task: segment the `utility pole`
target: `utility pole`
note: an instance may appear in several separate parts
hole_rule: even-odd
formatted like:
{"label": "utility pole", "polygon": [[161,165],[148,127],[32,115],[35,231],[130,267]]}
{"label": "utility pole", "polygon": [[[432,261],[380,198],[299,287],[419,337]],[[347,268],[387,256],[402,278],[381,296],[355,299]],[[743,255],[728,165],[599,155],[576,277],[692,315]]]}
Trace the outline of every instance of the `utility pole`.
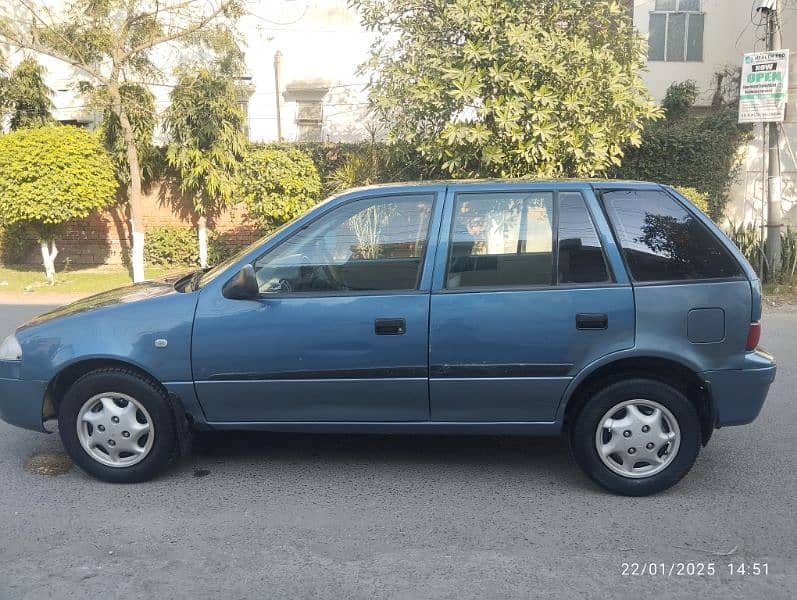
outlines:
{"label": "utility pole", "polygon": [[[780,154],[779,147],[780,143],[778,122],[769,122],[768,173],[767,233],[766,244],[766,253],[770,268],[770,278],[776,276],[780,268],[781,260],[781,233],[783,217],[782,210],[782,184]],[[780,38],[778,34],[777,11],[777,0],[764,1],[759,4],[767,19],[767,50],[780,50]]]}
{"label": "utility pole", "polygon": [[277,134],[277,142],[283,142],[282,123],[282,104],[283,100],[282,95],[282,76],[281,72],[282,56],[281,51],[277,50],[274,56],[275,93],[276,97],[276,112]]}

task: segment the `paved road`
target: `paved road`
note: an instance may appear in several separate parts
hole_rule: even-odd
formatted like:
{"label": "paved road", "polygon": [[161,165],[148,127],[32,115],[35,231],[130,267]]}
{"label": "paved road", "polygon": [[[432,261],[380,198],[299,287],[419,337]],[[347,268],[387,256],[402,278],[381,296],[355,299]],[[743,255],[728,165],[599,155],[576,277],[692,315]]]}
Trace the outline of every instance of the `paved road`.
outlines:
{"label": "paved road", "polygon": [[[760,419],[752,426],[719,430],[690,475],[678,487],[651,499],[615,498],[596,489],[577,470],[560,440],[219,434],[203,437],[200,452],[161,479],[142,485],[117,486],[95,482],[76,469],[56,477],[31,473],[22,466],[35,454],[62,451],[58,438],[0,425],[0,598],[334,598],[623,598],[794,598],[797,585],[797,375],[794,358],[797,347],[797,313],[774,313],[766,317],[763,343],[781,358],[779,375]],[[622,576],[624,561],[670,564],[675,561],[715,562],[714,577]],[[1,335],[43,308],[0,306]],[[769,576],[728,575],[727,562],[768,562]]]}

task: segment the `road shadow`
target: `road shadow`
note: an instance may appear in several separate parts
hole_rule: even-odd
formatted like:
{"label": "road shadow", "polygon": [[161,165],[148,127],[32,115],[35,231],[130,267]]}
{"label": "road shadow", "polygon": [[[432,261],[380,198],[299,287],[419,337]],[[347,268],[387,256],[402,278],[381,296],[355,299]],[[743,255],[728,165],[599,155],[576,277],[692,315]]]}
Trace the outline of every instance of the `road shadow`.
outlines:
{"label": "road shadow", "polygon": [[543,478],[579,488],[591,488],[571,458],[566,440],[560,437],[482,436],[385,435],[311,434],[258,432],[200,432],[195,435],[192,460],[196,477],[206,476],[209,467],[214,471],[225,471],[225,465],[251,465],[266,461],[271,466],[315,470],[322,466],[344,468],[348,465],[360,469],[365,466],[375,470],[414,467],[420,470],[443,470],[456,471],[467,477],[469,472],[473,474],[495,471],[522,477]]}

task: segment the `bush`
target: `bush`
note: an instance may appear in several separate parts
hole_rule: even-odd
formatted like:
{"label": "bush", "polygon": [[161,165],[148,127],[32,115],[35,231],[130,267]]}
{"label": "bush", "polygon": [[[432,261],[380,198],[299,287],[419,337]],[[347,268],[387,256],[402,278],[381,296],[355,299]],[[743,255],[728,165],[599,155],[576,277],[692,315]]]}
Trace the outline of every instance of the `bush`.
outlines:
{"label": "bush", "polygon": [[[199,267],[199,258],[196,229],[181,227],[156,227],[147,229],[144,252],[145,261],[148,265],[166,267]],[[212,266],[225,260],[240,249],[241,244],[232,242],[227,234],[216,232],[209,232],[208,239],[208,264]]]}
{"label": "bush", "polygon": [[[750,223],[738,226],[731,222],[728,235],[754,269],[762,280],[769,281],[773,279],[769,261],[765,255],[763,246],[761,242],[761,230],[760,226]],[[788,227],[781,234],[781,262],[775,278],[784,281],[791,281],[797,272],[797,232]],[[764,272],[761,274],[762,254],[764,254],[763,260]]]}
{"label": "bush", "polygon": [[[446,175],[420,156],[419,152],[406,144],[363,141],[359,142],[301,142],[292,146],[269,144],[252,146],[252,150],[296,148],[307,154],[315,165],[322,183],[322,195],[326,196],[340,190],[343,180],[348,188],[367,184],[423,180],[445,177]],[[375,165],[375,169],[362,169],[365,163]],[[344,176],[347,170],[349,175]]]}
{"label": "bush", "polygon": [[81,219],[112,204],[118,187],[110,158],[94,134],[75,126],[46,126],[19,130],[0,136],[0,221],[6,225],[19,225],[30,229],[42,244],[43,260],[48,283],[54,283],[55,270],[54,263],[57,252],[55,239],[67,221]]}
{"label": "bush", "polygon": [[3,227],[0,226],[0,264],[7,265],[20,264],[24,263],[29,255],[34,251],[36,242],[35,233],[31,232],[23,225],[10,225]]}
{"label": "bush", "polygon": [[240,197],[249,205],[249,217],[266,230],[273,229],[289,221],[303,213],[319,201],[322,187],[318,171],[309,156],[296,148],[272,147],[265,147],[249,151],[242,162],[237,185]]}
{"label": "bush", "polygon": [[644,132],[641,146],[637,148],[626,148],[622,165],[610,171],[609,175],[616,178],[648,180],[676,186],[691,187],[708,196],[708,208],[705,212],[714,220],[721,219],[728,200],[728,194],[739,167],[738,153],[743,144],[750,140],[751,126],[737,124],[737,109],[731,104],[714,107],[710,112],[697,115],[690,111],[693,98],[688,84],[673,84],[668,92],[667,119],[650,125]]}
{"label": "bush", "polygon": [[709,195],[691,187],[678,186],[676,190],[698,208],[703,212],[708,214],[709,210]]}

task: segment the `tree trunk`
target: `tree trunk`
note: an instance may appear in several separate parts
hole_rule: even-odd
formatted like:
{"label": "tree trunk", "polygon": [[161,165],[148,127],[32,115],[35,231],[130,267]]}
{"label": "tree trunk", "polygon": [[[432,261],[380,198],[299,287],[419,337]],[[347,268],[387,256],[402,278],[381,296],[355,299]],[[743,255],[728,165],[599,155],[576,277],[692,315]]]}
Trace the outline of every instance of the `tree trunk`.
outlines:
{"label": "tree trunk", "polygon": [[54,285],[55,281],[55,260],[58,254],[58,250],[54,240],[49,242],[45,240],[41,240],[40,243],[41,252],[47,281],[49,285]]}
{"label": "tree trunk", "polygon": [[145,279],[144,270],[144,232],[142,214],[142,188],[140,164],[133,128],[123,105],[118,83],[113,81],[108,84],[108,91],[111,101],[111,109],[119,120],[126,148],[126,155],[130,171],[129,198],[128,197],[131,233],[132,237],[131,262],[134,282],[140,282]]}
{"label": "tree trunk", "polygon": [[201,268],[206,268],[208,261],[208,252],[207,229],[207,220],[204,215],[200,215],[197,222],[198,230],[199,261]]}

